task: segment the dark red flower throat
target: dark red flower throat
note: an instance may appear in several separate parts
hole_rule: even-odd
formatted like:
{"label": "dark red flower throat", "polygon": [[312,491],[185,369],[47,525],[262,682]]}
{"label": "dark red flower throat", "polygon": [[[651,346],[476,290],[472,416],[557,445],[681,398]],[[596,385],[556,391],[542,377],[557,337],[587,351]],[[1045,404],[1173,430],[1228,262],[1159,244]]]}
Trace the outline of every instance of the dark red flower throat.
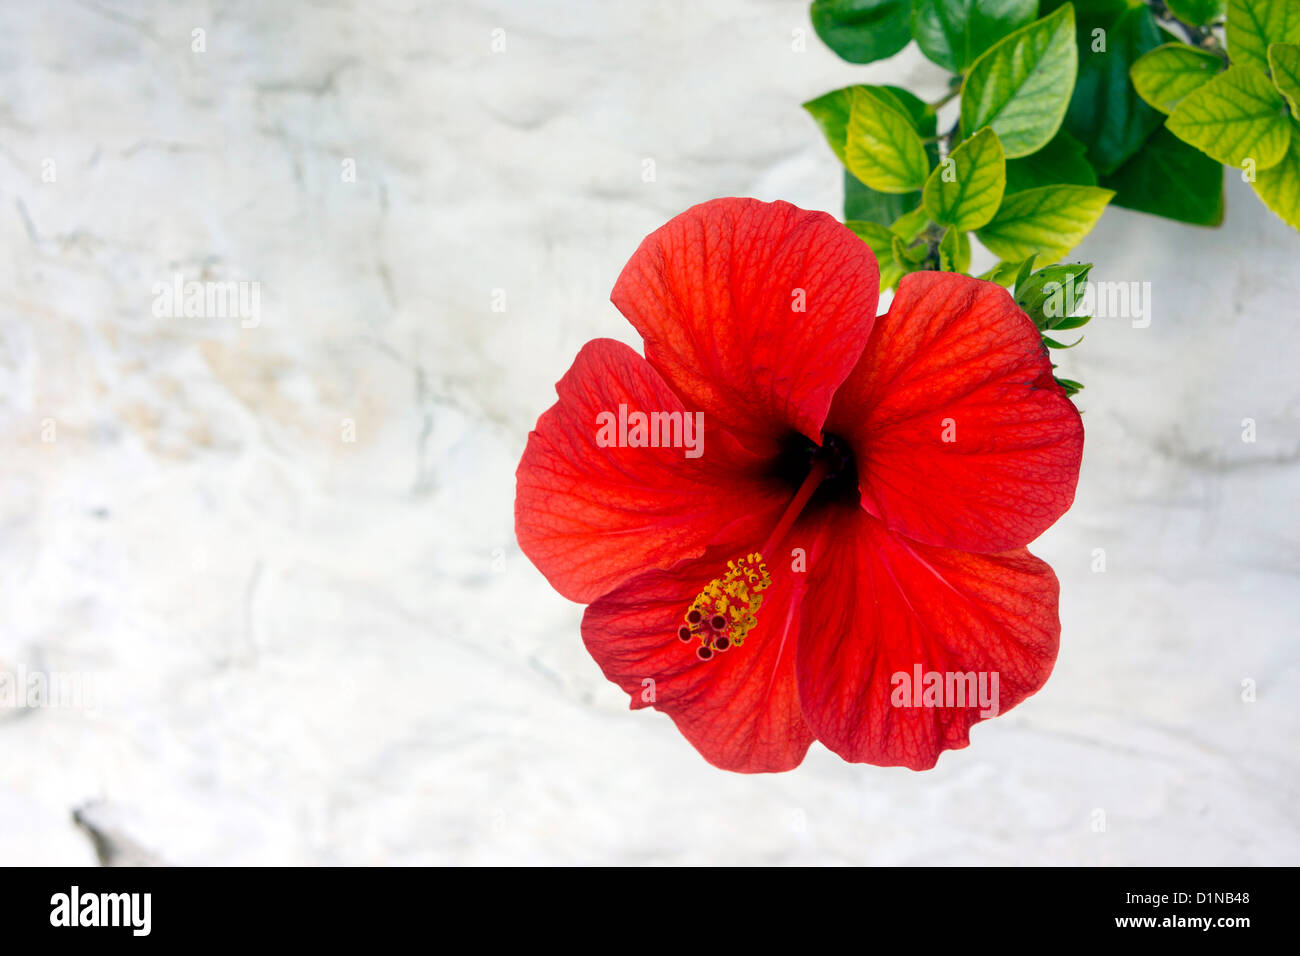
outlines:
{"label": "dark red flower throat", "polygon": [[834,504],[844,504],[855,508],[860,506],[857,471],[853,449],[848,441],[835,434],[826,433],[820,446],[800,433],[791,432],[782,444],[782,450],[774,463],[773,476],[797,492],[815,469],[824,464],[825,470],[808,503],[808,510],[815,511]]}

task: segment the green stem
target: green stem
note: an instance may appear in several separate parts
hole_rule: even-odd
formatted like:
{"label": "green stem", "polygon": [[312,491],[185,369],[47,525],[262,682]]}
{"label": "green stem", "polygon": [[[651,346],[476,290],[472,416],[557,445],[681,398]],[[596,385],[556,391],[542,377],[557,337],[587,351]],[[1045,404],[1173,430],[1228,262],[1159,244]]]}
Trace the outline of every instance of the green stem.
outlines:
{"label": "green stem", "polygon": [[930,107],[937,112],[937,111],[957,97],[960,93],[960,82],[952,90],[937,102],[929,104]]}

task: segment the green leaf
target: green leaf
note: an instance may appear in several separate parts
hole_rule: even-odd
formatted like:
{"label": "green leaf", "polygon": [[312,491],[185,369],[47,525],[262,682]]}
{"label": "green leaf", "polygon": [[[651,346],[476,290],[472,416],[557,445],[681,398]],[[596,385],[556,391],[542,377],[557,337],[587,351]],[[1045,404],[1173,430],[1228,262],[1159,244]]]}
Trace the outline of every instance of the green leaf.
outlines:
{"label": "green leaf", "polygon": [[892,194],[877,192],[864,185],[846,169],[844,173],[844,220],[868,221],[888,226],[909,209],[914,207],[921,202],[921,191],[905,194]]}
{"label": "green leaf", "polygon": [[1289,151],[1284,160],[1272,168],[1258,172],[1253,187],[1262,200],[1270,209],[1291,226],[1300,230],[1300,124],[1292,122]]}
{"label": "green leaf", "polygon": [[1026,282],[1032,273],[1033,269],[1038,257],[1037,252],[1028,256],[1018,267],[1015,278],[1013,288],[1018,289]]}
{"label": "green leaf", "polygon": [[[1033,320],[1040,330],[1063,328],[1065,323],[1072,318],[1083,300],[1091,264],[1051,265],[1033,274],[1016,288],[1014,297],[1018,306]],[[1085,318],[1072,328],[1087,323]]]}
{"label": "green leaf", "polygon": [[892,261],[900,276],[922,270],[928,254],[928,248],[924,243],[913,246],[909,246],[901,237],[895,235],[892,240]]}
{"label": "green leaf", "polygon": [[1097,222],[1114,192],[1110,190],[1087,186],[1060,185],[1036,188],[1007,196],[993,220],[977,233],[982,243],[993,253],[1003,259],[1019,260],[1035,252],[1048,262],[1058,259],[1075,246]]}
{"label": "green leaf", "polygon": [[1076,341],[1067,345],[1045,335],[1044,335],[1041,340],[1048,348],[1061,350],[1075,347],[1083,341],[1082,337]]}
{"label": "green leaf", "polygon": [[1226,7],[1226,0],[1165,0],[1166,5],[1173,14],[1182,22],[1196,26],[1206,25],[1221,19],[1224,15]]}
{"label": "green leaf", "polygon": [[810,12],[813,26],[821,40],[843,59],[852,63],[862,64],[889,57],[900,51],[910,40],[910,0],[813,0]]}
{"label": "green leaf", "polygon": [[1267,49],[1271,43],[1287,43],[1300,44],[1300,5],[1294,0],[1228,0],[1226,35],[1230,60],[1235,65],[1248,65],[1262,71],[1268,71]]}
{"label": "green leaf", "polygon": [[971,250],[969,237],[967,233],[949,226],[943,234],[938,245],[940,270],[947,272],[967,273],[970,265]]}
{"label": "green leaf", "polygon": [[1006,165],[1007,182],[1005,191],[1009,194],[1041,186],[1060,184],[1097,185],[1097,174],[1085,157],[1085,146],[1062,128],[1049,143],[1040,150],[1028,156],[1008,161]]}
{"label": "green leaf", "polygon": [[[875,222],[888,226],[906,212],[917,208],[921,202],[921,194],[919,190],[903,194],[882,193],[871,189],[846,170],[844,176],[845,195],[844,216],[845,220],[862,220]],[[933,138],[937,131],[937,118],[933,108],[906,90],[890,86],[870,87],[878,95],[885,96],[909,115],[919,136]],[[833,119],[822,127],[828,137],[835,136],[842,155],[847,139],[848,122],[851,110],[852,87],[835,92],[842,95],[842,119]],[[938,145],[926,145],[927,158],[932,162],[938,161]]]}
{"label": "green leaf", "polygon": [[971,67],[961,89],[961,127],[966,137],[985,126],[991,126],[1001,140],[1007,159],[1025,156],[1044,146],[1060,128],[1073,89],[1077,66],[1073,8],[1068,3],[1050,15],[1010,34],[979,57]]}
{"label": "green leaf", "polygon": [[1284,96],[1289,106],[1292,116],[1300,117],[1300,46],[1286,43],[1273,43],[1268,50],[1268,59],[1274,85]]}
{"label": "green leaf", "polygon": [[1010,289],[1014,284],[1019,263],[1001,261],[978,277],[981,280],[994,282]]}
{"label": "green leaf", "polygon": [[813,117],[840,162],[845,164],[845,149],[852,96],[851,87],[832,91],[802,104],[803,108]]}
{"label": "green leaf", "polygon": [[[875,95],[884,99],[896,107],[909,118],[918,135],[924,140],[935,140],[937,132],[937,113],[933,107],[906,89],[890,85],[866,87]],[[937,142],[931,142],[924,145],[928,162],[931,166],[938,160],[939,150]]]}
{"label": "green leaf", "polygon": [[[1108,16],[1114,18],[1125,9],[1132,5],[1129,0],[1073,0],[1073,4],[1076,14],[1076,18]],[[1066,0],[1041,0],[1039,12],[1041,16],[1045,16],[1049,13],[1063,6]]]}
{"label": "green leaf", "polygon": [[863,240],[871,249],[878,263],[880,274],[880,292],[895,286],[904,273],[894,260],[893,251],[893,241],[898,237],[886,227],[875,222],[846,221],[845,225]]}
{"label": "green leaf", "polygon": [[933,137],[937,130],[937,117],[934,107],[904,88],[890,85],[867,87],[877,95],[884,97],[908,116],[919,135],[923,137]]}
{"label": "green leaf", "polygon": [[1253,160],[1257,169],[1262,170],[1275,165],[1287,151],[1290,138],[1290,128],[1283,99],[1264,73],[1250,66],[1234,65],[1184,98],[1169,117],[1167,127],[1175,135],[1226,165],[1239,167],[1247,160]]}
{"label": "green leaf", "polygon": [[1116,191],[1113,205],[1196,225],[1218,226],[1224,217],[1223,165],[1182,141],[1161,126],[1129,161],[1109,176],[1102,177],[1100,185]]}
{"label": "green leaf", "polygon": [[[801,105],[818,124],[831,148],[842,163],[846,162],[845,153],[854,87],[850,86],[829,92]],[[906,114],[921,137],[933,137],[936,133],[936,116],[933,108],[905,89],[891,86],[866,86],[862,87],[883,98]]]}
{"label": "green leaf", "polygon": [[871,188],[885,193],[907,193],[922,187],[930,169],[924,146],[909,117],[887,98],[866,87],[854,87],[846,150],[846,161],[849,168],[858,179]]}
{"label": "green leaf", "polygon": [[1089,161],[1101,174],[1112,171],[1128,159],[1161,122],[1161,116],[1138,97],[1130,80],[1129,69],[1144,53],[1159,46],[1165,39],[1147,6],[1136,6],[1124,10],[1118,15],[1080,15],[1078,31],[1078,78],[1065,120],[1065,128],[1085,145]]}
{"label": "green leaf", "polygon": [[909,242],[916,238],[929,222],[929,215],[924,205],[919,205],[916,209],[901,215],[891,225],[891,230]]}
{"label": "green leaf", "polygon": [[1067,397],[1071,397],[1076,394],[1084,388],[1082,384],[1072,380],[1060,378],[1054,376],[1055,381],[1065,390]]}
{"label": "green leaf", "polygon": [[1037,0],[912,0],[910,24],[912,33],[923,53],[933,62],[955,73],[961,73],[994,43],[1035,19],[1037,14]]}
{"label": "green leaf", "polygon": [[928,254],[928,248],[924,243],[916,244],[911,244],[895,234],[891,242],[895,261],[908,271],[913,271],[923,264]]}
{"label": "green leaf", "polygon": [[1223,68],[1223,61],[1213,54],[1182,43],[1168,43],[1151,50],[1138,59],[1129,72],[1136,91],[1150,106],[1167,114],[1188,94],[1208,82]]}
{"label": "green leaf", "polygon": [[964,232],[983,226],[992,218],[1002,200],[1006,182],[1004,153],[996,133],[991,128],[985,127],[957,147],[947,159],[932,171],[924,186],[923,195],[925,207],[931,219],[940,225],[953,226]]}

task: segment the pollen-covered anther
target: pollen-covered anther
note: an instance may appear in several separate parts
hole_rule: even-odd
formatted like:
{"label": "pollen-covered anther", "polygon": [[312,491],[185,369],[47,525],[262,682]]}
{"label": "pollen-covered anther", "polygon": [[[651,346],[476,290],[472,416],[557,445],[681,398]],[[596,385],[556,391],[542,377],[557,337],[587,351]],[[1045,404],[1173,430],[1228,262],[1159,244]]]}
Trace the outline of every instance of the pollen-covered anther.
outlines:
{"label": "pollen-covered anther", "polygon": [[685,626],[678,629],[677,635],[685,643],[693,637],[700,641],[695,653],[702,660],[711,660],[715,654],[743,644],[745,637],[756,624],[763,598],[762,594],[772,583],[761,553],[753,552],[738,559],[728,561],[726,573],[708,583],[694,600],[684,616]]}

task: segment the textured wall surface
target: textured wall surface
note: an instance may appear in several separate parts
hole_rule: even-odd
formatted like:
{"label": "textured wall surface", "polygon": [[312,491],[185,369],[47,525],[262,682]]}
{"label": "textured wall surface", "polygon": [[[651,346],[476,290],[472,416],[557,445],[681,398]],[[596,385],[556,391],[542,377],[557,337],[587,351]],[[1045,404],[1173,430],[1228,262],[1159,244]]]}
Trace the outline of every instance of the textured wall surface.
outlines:
{"label": "textured wall surface", "polygon": [[[1205,231],[1113,209],[1077,253],[1101,280],[1151,282],[1151,325],[1098,318],[1061,370],[1081,382],[1087,449],[1076,507],[1034,546],[1062,579],[1063,650],[1048,686],[924,774],[844,764],[817,744],[800,770],[778,777],[729,776],[707,766],[662,714],[633,712],[581,647],[578,608],[553,593],[512,542],[513,471],[527,434],[583,341],[634,335],[607,299],[621,265],[647,232],[698,200],[743,194],[836,211],[839,167],[799,102],[852,81],[897,82],[937,100],[944,78],[911,50],[865,69],[841,63],[810,34],[803,2],[732,0],[205,3],[53,2],[0,7],[0,671],[85,676],[80,706],[0,709],[0,863],[263,863],[720,862],[1193,864],[1300,862],[1300,376],[1300,242],[1231,175],[1225,226]],[[155,286],[175,277],[260,283],[259,320],[156,315]]]}

